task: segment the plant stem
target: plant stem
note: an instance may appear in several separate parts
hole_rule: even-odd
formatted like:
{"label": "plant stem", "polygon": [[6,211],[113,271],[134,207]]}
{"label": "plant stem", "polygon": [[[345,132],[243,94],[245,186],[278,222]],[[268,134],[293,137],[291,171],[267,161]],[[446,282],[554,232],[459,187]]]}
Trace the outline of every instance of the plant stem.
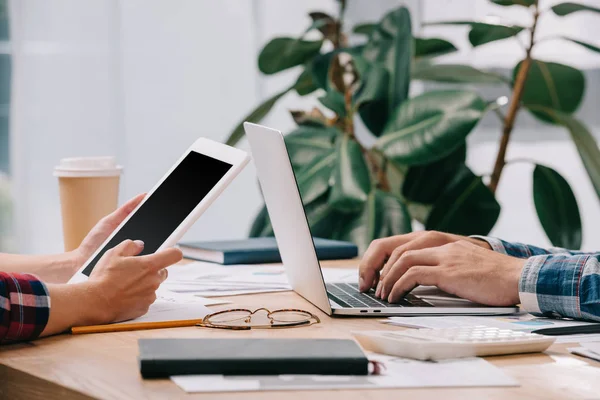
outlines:
{"label": "plant stem", "polygon": [[343,22],[346,6],[346,0],[338,0],[340,4],[338,20],[336,24],[336,31],[334,36],[333,43],[334,49],[338,49],[345,46],[344,40],[343,27]]}
{"label": "plant stem", "polygon": [[527,77],[532,61],[531,54],[535,43],[534,39],[539,15],[538,0],[534,5],[533,25],[530,31],[530,42],[526,51],[526,55],[517,74],[513,89],[513,93],[504,122],[503,131],[498,152],[495,163],[490,182],[488,186],[493,193],[496,192],[503,169],[506,164],[505,160],[507,148],[516,117],[520,107],[520,103]]}
{"label": "plant stem", "polygon": [[346,115],[344,123],[344,129],[345,133],[349,135],[351,138],[355,138],[354,131],[354,124],[353,120],[354,116],[354,112],[352,104],[352,99],[353,93],[351,88],[346,88],[344,95],[344,99],[346,111]]}
{"label": "plant stem", "polygon": [[368,150],[363,147],[363,153],[367,161],[370,170],[372,174],[372,178],[376,181],[376,187],[386,192],[390,192],[390,186],[386,174],[386,170],[388,166],[388,162],[384,155],[377,150]]}

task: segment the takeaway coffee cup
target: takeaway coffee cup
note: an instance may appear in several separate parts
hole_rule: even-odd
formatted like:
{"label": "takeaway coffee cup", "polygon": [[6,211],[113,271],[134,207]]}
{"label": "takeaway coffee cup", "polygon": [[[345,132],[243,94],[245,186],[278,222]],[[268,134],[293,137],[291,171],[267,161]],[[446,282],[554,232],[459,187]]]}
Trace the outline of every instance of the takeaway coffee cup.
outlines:
{"label": "takeaway coffee cup", "polygon": [[111,213],[117,208],[118,200],[119,183],[122,167],[117,165],[115,157],[81,157],[62,159],[59,164],[54,170],[54,176],[58,177],[59,185],[65,251],[70,251],[76,249],[93,226],[103,217]]}

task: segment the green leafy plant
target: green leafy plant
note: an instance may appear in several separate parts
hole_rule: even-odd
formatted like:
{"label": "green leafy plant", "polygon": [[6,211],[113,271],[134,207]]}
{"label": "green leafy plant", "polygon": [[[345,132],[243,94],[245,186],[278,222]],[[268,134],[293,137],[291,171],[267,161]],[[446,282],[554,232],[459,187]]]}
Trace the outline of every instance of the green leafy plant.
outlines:
{"label": "green leafy plant", "polygon": [[[575,3],[561,3],[543,11],[536,0],[489,0],[500,6],[524,7],[532,13],[532,26],[494,24],[475,21],[445,21],[428,25],[469,25],[468,40],[474,48],[501,40],[527,40],[523,47],[523,57],[509,77],[463,65],[436,63],[436,57],[456,51],[456,47],[446,39],[412,37],[410,13],[404,6],[391,11],[379,22],[358,25],[347,31],[343,21],[345,2],[341,0],[338,18],[319,12],[310,13],[312,23],[300,38],[276,38],[267,43],[259,55],[259,70],[268,76],[299,66],[303,70],[292,85],[268,99],[242,120],[259,122],[286,93],[296,91],[301,97],[317,92],[319,103],[328,110],[290,111],[298,127],[285,138],[313,233],[317,236],[352,240],[363,250],[375,238],[410,232],[413,220],[419,221],[428,229],[464,234],[488,234],[496,222],[501,208],[494,195],[506,164],[506,151],[518,112],[524,109],[545,123],[561,125],[568,130],[597,193],[600,198],[600,153],[597,143],[584,124],[573,116],[583,97],[585,82],[582,72],[570,66],[532,58],[532,49],[542,40],[566,40],[595,52],[600,52],[595,45],[566,37],[536,38],[538,22],[547,13],[564,17],[577,12],[600,13],[600,9]],[[576,199],[568,183],[556,170],[537,164],[533,174],[533,198],[541,224],[553,245],[578,249],[582,241],[581,222]],[[488,180],[476,175],[465,165],[467,136],[487,112],[497,113],[503,130],[497,156]],[[508,85],[512,92],[509,99],[484,99],[474,90],[460,84]],[[410,80],[433,81],[455,84],[451,90],[434,90],[409,99]],[[272,235],[272,230],[264,206],[253,223],[250,236]],[[373,146],[366,146],[357,139],[355,124],[359,118],[375,138]],[[234,146],[244,135],[240,123],[226,142]],[[367,38],[362,45],[348,46],[349,32]],[[310,31],[319,31],[319,39],[309,41],[306,37]]]}

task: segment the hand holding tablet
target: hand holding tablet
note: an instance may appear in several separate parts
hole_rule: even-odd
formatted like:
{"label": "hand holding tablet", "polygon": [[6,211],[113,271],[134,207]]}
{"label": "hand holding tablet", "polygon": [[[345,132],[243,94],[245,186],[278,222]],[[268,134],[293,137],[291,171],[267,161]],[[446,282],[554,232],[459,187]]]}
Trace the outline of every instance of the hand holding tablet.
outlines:
{"label": "hand holding tablet", "polygon": [[107,251],[117,246],[127,239],[144,241],[144,246],[139,255],[148,255],[174,245],[238,174],[249,161],[249,156],[243,151],[201,137],[192,145],[138,205],[104,242],[71,279],[69,283],[82,282],[86,280]]}
{"label": "hand holding tablet", "polygon": [[92,315],[93,319],[87,323],[91,325],[103,323],[107,321],[118,322],[138,317],[145,314],[150,306],[156,299],[156,291],[167,276],[165,268],[180,261],[182,257],[181,250],[174,248],[165,249],[150,255],[135,257],[144,250],[144,243],[140,241],[126,240],[114,248],[106,251],[92,272],[88,281],[80,284],[87,286],[88,291],[100,300],[95,308],[97,315]]}
{"label": "hand holding tablet", "polygon": [[237,175],[249,161],[249,156],[243,151],[202,138],[194,143],[156,185],[143,197],[138,196],[99,222],[92,230],[75,253],[82,266],[69,281],[69,288],[51,287],[54,302],[77,298],[81,300],[75,305],[53,308],[71,310],[71,315],[52,315],[46,335],[59,332],[71,326],[104,324],[132,319],[145,314],[156,298],[156,290],[166,278],[166,267],[182,260],[181,250],[172,247]]}

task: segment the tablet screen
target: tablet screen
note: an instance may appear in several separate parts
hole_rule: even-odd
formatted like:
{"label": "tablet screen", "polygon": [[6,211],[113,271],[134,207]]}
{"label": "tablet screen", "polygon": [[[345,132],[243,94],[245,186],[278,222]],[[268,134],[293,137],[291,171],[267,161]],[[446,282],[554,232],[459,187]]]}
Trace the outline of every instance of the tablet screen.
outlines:
{"label": "tablet screen", "polygon": [[217,159],[192,151],[182,161],[121,228],[109,242],[83,270],[83,274],[89,276],[96,264],[105,252],[127,239],[143,241],[145,245],[141,255],[154,253],[222,178],[228,172],[232,165]]}

